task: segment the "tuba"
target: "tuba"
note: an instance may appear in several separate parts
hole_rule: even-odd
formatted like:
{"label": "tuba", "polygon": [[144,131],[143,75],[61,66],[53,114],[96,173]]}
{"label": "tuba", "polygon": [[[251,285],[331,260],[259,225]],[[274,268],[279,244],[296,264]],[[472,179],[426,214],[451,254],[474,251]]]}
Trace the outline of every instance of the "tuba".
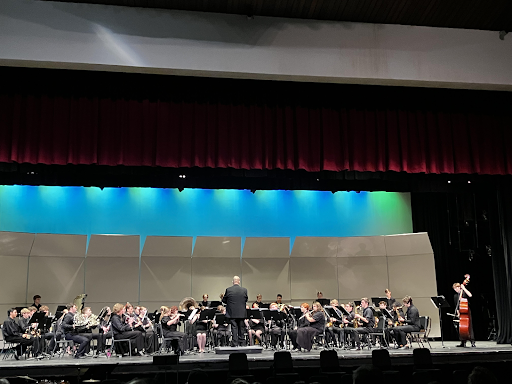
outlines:
{"label": "tuba", "polygon": [[180,303],[178,307],[179,310],[182,311],[188,311],[190,307],[198,308],[198,305],[194,298],[190,297],[185,297]]}
{"label": "tuba", "polygon": [[77,295],[73,301],[73,303],[77,308],[77,313],[81,311],[83,309],[84,305],[85,298],[87,297],[87,294],[84,293],[84,294]]}

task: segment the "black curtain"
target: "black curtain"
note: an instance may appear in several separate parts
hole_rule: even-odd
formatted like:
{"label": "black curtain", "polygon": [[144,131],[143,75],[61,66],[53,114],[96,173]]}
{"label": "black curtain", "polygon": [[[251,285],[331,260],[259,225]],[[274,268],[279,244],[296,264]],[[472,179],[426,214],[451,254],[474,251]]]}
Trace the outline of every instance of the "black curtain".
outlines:
{"label": "black curtain", "polygon": [[496,248],[501,251],[495,252],[493,247],[493,262],[494,284],[497,308],[497,320],[499,325],[499,329],[497,341],[500,344],[512,342],[512,242],[512,188],[509,186],[501,186],[496,193],[497,204],[497,209],[491,211],[494,219],[499,220],[499,233],[492,237]]}
{"label": "black curtain", "polygon": [[[452,306],[452,310],[443,310],[443,333],[445,340],[455,340],[459,337],[451,318],[446,313],[453,313],[454,299],[453,283],[463,281],[464,274],[468,273],[472,276],[468,288],[474,296],[470,301],[476,340],[487,340],[493,326],[493,319],[497,319],[502,328],[507,326],[507,313],[496,317],[496,301],[500,307],[501,300],[506,300],[505,291],[510,284],[509,276],[503,274],[503,268],[498,263],[503,260],[503,251],[500,245],[500,227],[496,187],[489,191],[483,191],[440,193],[428,192],[411,194],[413,227],[414,232],[428,232],[433,249],[435,262],[438,294],[444,295]],[[510,304],[507,309],[510,314]]]}

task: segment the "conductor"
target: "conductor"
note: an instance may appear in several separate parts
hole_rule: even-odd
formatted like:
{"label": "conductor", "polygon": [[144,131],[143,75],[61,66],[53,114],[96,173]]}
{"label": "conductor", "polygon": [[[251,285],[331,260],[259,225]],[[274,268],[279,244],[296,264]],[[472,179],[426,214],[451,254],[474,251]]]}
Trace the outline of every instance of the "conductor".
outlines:
{"label": "conductor", "polygon": [[233,280],[233,286],[227,288],[224,295],[222,295],[222,302],[226,304],[226,318],[230,319],[232,335],[232,346],[245,346],[244,335],[244,320],[246,316],[246,303],[248,299],[247,289],[240,286],[240,277],[234,275]]}

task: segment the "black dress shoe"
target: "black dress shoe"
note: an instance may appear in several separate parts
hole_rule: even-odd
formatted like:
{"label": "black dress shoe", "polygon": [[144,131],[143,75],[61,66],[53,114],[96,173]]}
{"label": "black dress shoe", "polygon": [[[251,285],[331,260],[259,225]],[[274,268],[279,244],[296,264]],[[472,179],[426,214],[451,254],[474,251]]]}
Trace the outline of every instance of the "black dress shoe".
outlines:
{"label": "black dress shoe", "polygon": [[475,348],[476,346],[475,342],[472,342],[471,345],[472,348]]}

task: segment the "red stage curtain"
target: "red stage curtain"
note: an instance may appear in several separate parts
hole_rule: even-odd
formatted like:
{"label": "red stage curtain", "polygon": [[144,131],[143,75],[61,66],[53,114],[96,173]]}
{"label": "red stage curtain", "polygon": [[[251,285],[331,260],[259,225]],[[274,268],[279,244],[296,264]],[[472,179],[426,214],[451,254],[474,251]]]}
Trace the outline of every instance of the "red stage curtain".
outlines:
{"label": "red stage curtain", "polygon": [[241,169],[303,169],[309,171],[331,170],[390,171],[441,173],[512,174],[512,151],[507,150],[512,141],[512,99],[510,93],[450,90],[217,79],[52,70],[2,68],[2,78],[11,78],[16,85],[0,88],[0,162],[59,164],[86,164],[179,167],[229,167]]}

